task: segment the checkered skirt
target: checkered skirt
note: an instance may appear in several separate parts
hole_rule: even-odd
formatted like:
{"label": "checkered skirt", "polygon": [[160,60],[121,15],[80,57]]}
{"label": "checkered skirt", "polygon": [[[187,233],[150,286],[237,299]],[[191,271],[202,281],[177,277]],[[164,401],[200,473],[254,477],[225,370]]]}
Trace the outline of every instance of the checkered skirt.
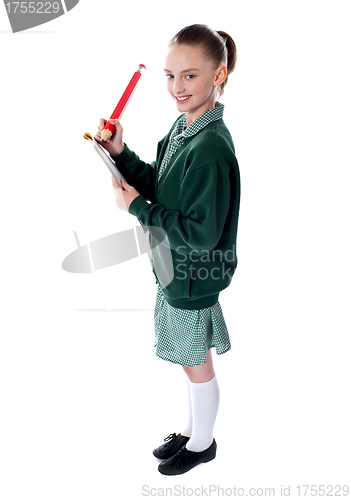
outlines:
{"label": "checkered skirt", "polygon": [[155,339],[156,355],[165,360],[184,366],[195,366],[206,362],[207,351],[212,347],[216,348],[216,354],[222,354],[230,350],[231,346],[227,328],[219,301],[211,307],[197,310],[186,310],[172,307],[165,299],[160,286],[158,286],[154,315],[155,331]]}

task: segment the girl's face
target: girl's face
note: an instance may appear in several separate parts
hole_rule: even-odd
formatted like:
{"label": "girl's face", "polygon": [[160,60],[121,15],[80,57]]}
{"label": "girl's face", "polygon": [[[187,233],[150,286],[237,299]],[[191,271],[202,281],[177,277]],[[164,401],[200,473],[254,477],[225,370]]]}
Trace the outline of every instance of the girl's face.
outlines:
{"label": "girl's face", "polygon": [[217,88],[224,80],[228,71],[224,65],[214,68],[212,61],[205,59],[202,46],[175,45],[170,47],[165,62],[165,71],[167,79],[167,89],[176,103],[178,111],[186,114],[187,127],[197,118],[207,111],[214,108],[216,100],[216,94]]}

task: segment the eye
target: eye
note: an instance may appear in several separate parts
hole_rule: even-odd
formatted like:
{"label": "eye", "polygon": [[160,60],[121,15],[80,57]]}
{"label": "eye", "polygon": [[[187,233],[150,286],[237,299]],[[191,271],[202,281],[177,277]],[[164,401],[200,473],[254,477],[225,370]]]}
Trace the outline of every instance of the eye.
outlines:
{"label": "eye", "polygon": [[186,79],[191,80],[196,77],[194,76],[196,75],[190,74],[188,75],[186,75]]}
{"label": "eye", "polygon": [[167,79],[171,79],[175,77],[171,74],[167,74],[165,75]]}

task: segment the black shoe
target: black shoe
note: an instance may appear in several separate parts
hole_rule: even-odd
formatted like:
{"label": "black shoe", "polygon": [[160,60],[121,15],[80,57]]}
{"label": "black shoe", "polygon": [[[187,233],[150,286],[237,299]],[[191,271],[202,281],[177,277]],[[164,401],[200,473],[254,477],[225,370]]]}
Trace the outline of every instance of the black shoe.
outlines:
{"label": "black shoe", "polygon": [[201,452],[194,452],[189,450],[184,446],[174,455],[170,458],[160,463],[158,467],[159,472],[166,475],[175,475],[182,474],[188,471],[201,463],[205,463],[210,461],[214,459],[216,455],[217,444],[214,439],[211,446],[205,450]]}
{"label": "black shoe", "polygon": [[190,438],[182,435],[180,433],[177,435],[175,433],[168,435],[168,437],[164,439],[165,443],[160,446],[153,451],[153,455],[157,458],[165,460],[171,457],[178,451],[187,443]]}

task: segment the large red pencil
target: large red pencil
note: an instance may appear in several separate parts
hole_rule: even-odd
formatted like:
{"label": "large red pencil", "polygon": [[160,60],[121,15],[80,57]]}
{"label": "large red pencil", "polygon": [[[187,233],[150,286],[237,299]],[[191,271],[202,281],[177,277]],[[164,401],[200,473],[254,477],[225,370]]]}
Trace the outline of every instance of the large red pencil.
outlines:
{"label": "large red pencil", "polygon": [[[110,118],[113,119],[120,119],[134,92],[137,84],[139,80],[142,75],[143,70],[147,69],[144,64],[140,64],[137,71],[133,75],[130,81],[118,103]],[[115,126],[108,121],[105,125],[102,131],[101,138],[101,142],[105,141],[111,137],[115,130]]]}

